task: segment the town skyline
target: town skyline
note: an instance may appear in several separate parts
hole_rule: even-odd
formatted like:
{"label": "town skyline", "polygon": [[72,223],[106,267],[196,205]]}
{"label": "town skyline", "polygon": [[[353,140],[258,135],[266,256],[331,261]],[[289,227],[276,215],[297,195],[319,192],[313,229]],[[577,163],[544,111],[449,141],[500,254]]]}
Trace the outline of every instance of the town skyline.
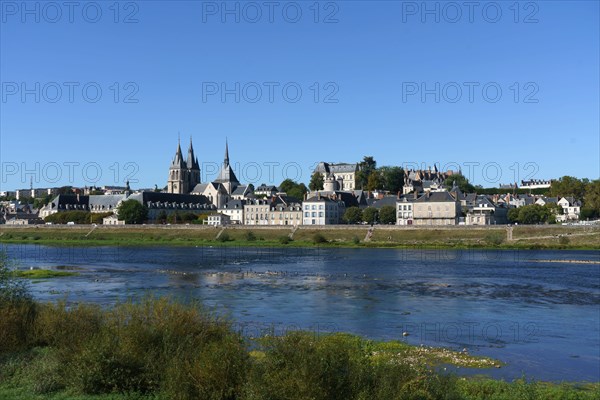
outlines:
{"label": "town skyline", "polygon": [[[376,155],[364,155],[356,160],[317,160],[306,165],[294,161],[270,160],[257,159],[243,163],[237,160],[234,143],[230,165],[242,182],[256,186],[263,184],[278,186],[283,180],[288,179],[308,185],[311,177],[319,163],[326,162],[335,164],[360,163],[364,157],[372,156],[379,166],[397,166],[407,170],[433,170],[461,172],[472,184],[486,188],[495,188],[504,185],[521,185],[521,182],[535,180],[546,181],[555,180],[567,174],[549,177],[541,175],[537,162],[515,162],[504,167],[495,161],[484,162],[472,160],[464,161],[448,161],[444,163],[437,161],[404,161],[393,164],[383,164],[379,162]],[[170,157],[160,156],[169,160],[163,170],[164,177],[160,177],[148,178],[139,164],[131,161],[113,163],[102,165],[95,161],[52,161],[46,164],[35,162],[2,162],[2,186],[0,191],[12,191],[34,188],[45,188],[71,186],[76,187],[124,186],[128,182],[133,189],[167,188],[168,175],[164,171],[172,161],[174,149]],[[223,163],[222,155],[218,156],[219,151],[211,150],[212,160],[203,160],[201,150],[194,144],[194,151],[200,167],[200,182],[206,182],[216,178]],[[187,141],[193,142],[193,135],[181,141],[181,134],[177,133],[175,149],[183,143],[182,152],[187,155]],[[231,142],[225,135],[221,151]],[[593,176],[575,176],[576,178],[593,180],[598,178]]]}
{"label": "town skyline", "polygon": [[[599,177],[599,77],[598,2],[546,2],[537,4],[538,10],[501,3],[499,21],[482,14],[482,3],[469,21],[469,10],[462,10],[460,21],[453,21],[445,7],[439,6],[438,15],[421,15],[420,2],[321,3],[317,10],[302,2],[302,20],[295,22],[279,8],[270,22],[267,10],[262,10],[262,20],[253,22],[238,2],[240,15],[221,15],[219,2],[174,2],[165,7],[160,2],[122,3],[117,11],[102,3],[101,21],[93,22],[78,9],[70,24],[68,9],[62,9],[62,19],[55,22],[39,3],[39,16],[24,13],[19,2],[3,2],[0,42],[1,50],[0,162],[24,164],[26,168],[53,163],[100,163],[106,184],[123,184],[124,165],[133,162],[138,169],[139,187],[161,186],[179,130],[183,138],[194,136],[200,162],[220,163],[224,137],[229,137],[234,168],[256,162],[300,163],[304,171],[300,180],[307,183],[312,165],[319,161],[356,162],[372,154],[380,165],[398,165],[407,161],[427,165],[457,162],[499,163],[503,173],[498,183],[514,182],[512,167],[523,177],[534,170],[523,168],[529,162],[537,165],[533,178],[548,179],[568,175],[593,179]],[[29,186],[29,181],[10,177],[0,180],[3,190]],[[469,178],[473,183],[488,186],[480,173]],[[281,172],[271,180],[263,178],[265,184],[283,181]],[[118,180],[111,179],[117,162],[121,173]],[[72,185],[95,184],[78,179]]]}

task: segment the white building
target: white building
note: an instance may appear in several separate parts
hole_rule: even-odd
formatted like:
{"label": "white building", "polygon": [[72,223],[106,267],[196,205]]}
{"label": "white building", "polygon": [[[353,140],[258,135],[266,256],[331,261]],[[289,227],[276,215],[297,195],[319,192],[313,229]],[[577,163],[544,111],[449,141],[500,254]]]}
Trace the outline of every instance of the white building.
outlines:
{"label": "white building", "polygon": [[518,187],[521,189],[543,189],[550,188],[551,184],[552,181],[550,180],[530,179],[532,180],[523,180],[521,181],[521,185]]}
{"label": "white building", "polygon": [[207,219],[207,223],[208,225],[217,226],[222,226],[229,225],[231,221],[229,216],[221,213],[215,213],[210,215],[209,215]]}
{"label": "white building", "polygon": [[229,201],[221,206],[218,210],[219,213],[229,216],[231,223],[238,224],[244,224],[244,206],[247,202],[244,200],[234,200]]}
{"label": "white building", "polygon": [[344,202],[334,196],[329,197],[318,194],[308,199],[303,202],[303,225],[328,225],[339,224],[346,208]]}
{"label": "white building", "polygon": [[563,215],[557,215],[557,222],[561,222],[574,221],[579,220],[581,209],[581,203],[572,197],[563,197],[556,203],[561,206],[563,210]]}
{"label": "white building", "polygon": [[410,198],[406,196],[402,196],[396,203],[397,207],[396,209],[397,219],[397,225],[413,225],[413,200],[409,199]]}

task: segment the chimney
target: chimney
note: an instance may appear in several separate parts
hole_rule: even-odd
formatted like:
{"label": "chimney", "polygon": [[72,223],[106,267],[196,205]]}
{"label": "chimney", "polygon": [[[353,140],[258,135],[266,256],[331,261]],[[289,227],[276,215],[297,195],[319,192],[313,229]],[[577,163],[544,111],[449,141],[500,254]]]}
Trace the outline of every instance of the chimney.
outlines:
{"label": "chimney", "polygon": [[398,191],[397,194],[397,199],[400,199],[400,191]]}
{"label": "chimney", "polygon": [[418,194],[416,190],[413,192],[414,196],[415,201],[418,197]]}

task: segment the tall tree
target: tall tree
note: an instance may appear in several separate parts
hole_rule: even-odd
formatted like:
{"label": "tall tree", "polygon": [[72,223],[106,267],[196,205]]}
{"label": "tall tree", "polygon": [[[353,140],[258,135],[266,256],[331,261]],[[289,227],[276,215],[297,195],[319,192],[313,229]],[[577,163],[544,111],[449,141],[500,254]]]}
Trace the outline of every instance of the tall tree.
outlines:
{"label": "tall tree", "polygon": [[362,211],[360,208],[356,207],[351,207],[347,208],[342,218],[348,224],[354,224],[358,223],[362,221]]}
{"label": "tall tree", "polygon": [[314,191],[323,190],[324,186],[324,182],[323,175],[319,172],[314,172],[311,178],[309,185],[309,190]]}
{"label": "tall tree", "polygon": [[287,195],[298,199],[301,200],[305,197],[303,196],[309,191],[304,183],[298,183],[288,178],[283,181],[279,186],[279,190],[286,193]]}
{"label": "tall tree", "polygon": [[126,224],[142,224],[147,220],[148,216],[148,208],[137,201],[132,199],[133,200],[127,200],[121,203],[118,208],[118,220],[124,220]]}
{"label": "tall tree", "polygon": [[404,181],[404,172],[401,167],[393,166],[385,166],[378,169],[381,173],[383,186],[382,188],[391,192],[392,193],[402,192],[403,185]]}
{"label": "tall tree", "polygon": [[444,182],[444,186],[449,190],[455,185],[459,188],[461,192],[466,193],[471,193],[475,192],[475,187],[471,184],[469,182],[467,178],[461,174],[455,174],[448,177]]}
{"label": "tall tree", "polygon": [[367,187],[369,176],[376,170],[377,164],[372,156],[365,156],[362,162],[359,163],[359,170],[356,176],[356,180],[355,184],[357,188],[364,189]]}
{"label": "tall tree", "polygon": [[582,219],[595,218],[600,216],[600,180],[595,180],[588,183],[585,188],[585,192],[582,210],[581,211],[581,215]]}
{"label": "tall tree", "polygon": [[556,180],[552,181],[550,189],[550,195],[557,197],[567,197],[572,196],[579,200],[583,199],[586,189],[585,185],[583,181],[574,177],[568,176],[564,176]]}
{"label": "tall tree", "polygon": [[379,220],[381,224],[395,224],[396,222],[396,210],[395,206],[387,205],[380,208],[379,213]]}
{"label": "tall tree", "polygon": [[363,221],[370,224],[374,224],[378,219],[378,211],[376,208],[372,207],[367,207],[367,208],[363,210]]}
{"label": "tall tree", "polygon": [[381,189],[383,185],[381,175],[378,170],[374,170],[369,176],[367,186],[367,190],[372,191]]}

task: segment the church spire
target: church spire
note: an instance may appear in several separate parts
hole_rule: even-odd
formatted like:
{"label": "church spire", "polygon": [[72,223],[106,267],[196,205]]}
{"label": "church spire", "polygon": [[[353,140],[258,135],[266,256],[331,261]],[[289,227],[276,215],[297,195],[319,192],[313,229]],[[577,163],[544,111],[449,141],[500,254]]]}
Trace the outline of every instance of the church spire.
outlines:
{"label": "church spire", "polygon": [[178,144],[175,157],[174,158],[172,163],[172,167],[177,168],[182,168],[184,167],[184,163],[180,144],[180,139],[178,134]]}
{"label": "church spire", "polygon": [[192,137],[190,135],[190,141],[187,158],[187,167],[191,169],[195,169],[199,168],[198,162],[197,161],[197,157],[195,157],[194,152],[192,141]]}
{"label": "church spire", "polygon": [[226,139],[225,156],[224,161],[224,163],[227,167],[229,164],[229,159],[228,144],[227,137]]}

